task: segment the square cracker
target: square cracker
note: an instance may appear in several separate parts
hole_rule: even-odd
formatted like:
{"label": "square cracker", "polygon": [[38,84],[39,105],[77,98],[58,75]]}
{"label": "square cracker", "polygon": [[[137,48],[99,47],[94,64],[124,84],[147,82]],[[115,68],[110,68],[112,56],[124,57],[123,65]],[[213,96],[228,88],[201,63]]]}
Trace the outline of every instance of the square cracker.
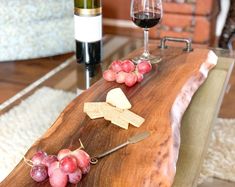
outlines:
{"label": "square cracker", "polygon": [[121,113],[120,118],[123,120],[131,124],[136,127],[140,127],[143,123],[145,120],[145,119],[138,115],[133,112],[132,112],[129,110],[125,110]]}
{"label": "square cracker", "polygon": [[84,107],[83,110],[86,114],[89,110],[89,112],[99,112],[100,108],[102,105],[107,104],[104,102],[88,102],[84,103]]}
{"label": "square cracker", "polygon": [[103,114],[103,112],[101,110],[102,106],[108,104],[104,102],[86,102],[88,103],[84,103],[84,106],[83,111],[92,119],[94,119],[104,117]]}
{"label": "square cracker", "polygon": [[117,109],[118,108],[112,106],[108,104],[104,105],[103,105],[101,109],[102,114],[103,112],[104,119],[111,121],[114,119],[119,117],[122,111],[123,110]]}
{"label": "square cracker", "polygon": [[124,120],[120,118],[115,118],[111,120],[111,123],[125,129],[129,129],[128,128],[129,123]]}
{"label": "square cracker", "polygon": [[99,112],[95,113],[97,112],[88,111],[86,114],[92,119],[102,118],[103,116],[103,114]]}

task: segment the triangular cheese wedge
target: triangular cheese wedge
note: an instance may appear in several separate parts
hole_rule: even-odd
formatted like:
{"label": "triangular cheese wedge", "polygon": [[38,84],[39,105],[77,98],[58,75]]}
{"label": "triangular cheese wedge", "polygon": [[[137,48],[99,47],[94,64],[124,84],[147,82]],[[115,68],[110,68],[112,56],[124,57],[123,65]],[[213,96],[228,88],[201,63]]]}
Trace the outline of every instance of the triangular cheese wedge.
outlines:
{"label": "triangular cheese wedge", "polygon": [[112,105],[118,107],[116,108],[125,109],[130,109],[132,107],[129,101],[123,92],[120,88],[116,88],[111,90],[107,93],[106,100],[106,102],[111,104]]}

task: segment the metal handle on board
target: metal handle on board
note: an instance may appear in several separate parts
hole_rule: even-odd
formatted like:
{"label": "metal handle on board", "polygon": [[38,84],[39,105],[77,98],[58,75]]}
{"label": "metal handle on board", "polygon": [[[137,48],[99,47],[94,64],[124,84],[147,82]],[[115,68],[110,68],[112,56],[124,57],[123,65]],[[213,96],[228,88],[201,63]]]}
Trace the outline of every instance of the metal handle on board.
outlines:
{"label": "metal handle on board", "polygon": [[189,52],[193,51],[192,44],[192,43],[191,39],[183,38],[166,37],[165,38],[164,36],[161,40],[159,48],[164,49],[168,48],[168,46],[166,44],[167,41],[178,42],[182,42],[186,44],[186,46],[187,47],[183,48],[183,51]]}

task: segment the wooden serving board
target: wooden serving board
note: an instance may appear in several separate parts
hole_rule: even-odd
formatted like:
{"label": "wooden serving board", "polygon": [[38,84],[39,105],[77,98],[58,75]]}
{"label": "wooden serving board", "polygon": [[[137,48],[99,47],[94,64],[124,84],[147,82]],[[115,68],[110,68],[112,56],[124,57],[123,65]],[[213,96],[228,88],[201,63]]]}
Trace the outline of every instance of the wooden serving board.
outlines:
{"label": "wooden serving board", "polygon": [[[78,186],[97,187],[106,187],[113,186],[117,187],[144,186],[150,187],[165,186],[167,187],[172,185],[176,170],[176,162],[178,158],[178,154],[180,142],[180,124],[183,114],[190,102],[193,95],[206,78],[209,70],[214,67],[217,60],[211,52],[208,59],[209,50],[205,49],[197,49],[190,53],[172,54],[165,57],[158,67],[155,64],[152,71],[144,77],[144,81],[131,88],[112,82],[107,82],[102,79],[70,103],[61,114],[53,125],[30,149],[25,156],[30,159],[37,150],[43,150],[50,154],[57,154],[60,149],[69,147],[72,149],[79,147],[79,139],[81,139],[87,151],[91,156],[96,155],[110,149],[119,144],[126,141],[128,137],[143,131],[149,131],[152,136],[136,144],[130,145],[106,157],[101,159],[97,165],[91,167],[90,173],[83,178]],[[132,104],[132,111],[145,118],[144,124],[139,128],[130,126],[128,130],[124,130],[111,124],[103,119],[91,120],[83,111],[84,102],[98,101],[104,101],[108,91],[119,86],[124,92]],[[22,160],[12,173],[3,181],[2,185],[9,186],[42,186],[50,186],[48,181],[41,183],[36,183],[31,179],[29,173],[30,169]],[[134,56],[140,51],[136,51],[128,57]]]}

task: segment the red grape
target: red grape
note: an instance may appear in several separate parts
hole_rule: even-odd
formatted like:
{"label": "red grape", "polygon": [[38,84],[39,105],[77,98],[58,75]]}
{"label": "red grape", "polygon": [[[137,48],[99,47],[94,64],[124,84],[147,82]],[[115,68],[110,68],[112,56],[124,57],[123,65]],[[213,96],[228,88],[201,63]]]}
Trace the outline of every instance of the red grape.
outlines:
{"label": "red grape", "polygon": [[152,68],[152,65],[147,61],[144,60],[142,61],[138,64],[137,65],[137,69],[139,73],[144,74],[150,72]]}
{"label": "red grape", "polygon": [[41,164],[45,165],[45,166],[49,167],[53,162],[58,161],[57,157],[54,155],[49,155],[45,157],[44,157],[42,161],[41,160]]}
{"label": "red grape", "polygon": [[77,170],[77,161],[76,157],[72,155],[67,155],[69,156],[66,156],[62,159],[60,161],[60,168],[63,172],[68,173],[72,173]]}
{"label": "red grape", "polygon": [[107,70],[103,72],[103,78],[107,81],[115,81],[116,77],[116,73],[114,71],[110,70]]}
{"label": "red grape", "polygon": [[48,176],[46,166],[42,165],[34,165],[31,169],[30,174],[31,178],[35,181],[37,182],[41,182],[45,180],[47,177]]}
{"label": "red grape", "polygon": [[59,168],[59,162],[57,161],[53,162],[48,168],[48,174],[49,178],[51,175],[54,171],[54,170]]}
{"label": "red grape", "polygon": [[136,84],[137,80],[137,75],[134,73],[128,73],[127,77],[126,75],[125,84],[126,86],[130,87]]}
{"label": "red grape", "polygon": [[39,151],[35,153],[31,160],[32,160],[33,164],[33,165],[37,165],[41,164],[42,160],[47,156],[47,153],[43,151]]}
{"label": "red grape", "polygon": [[49,178],[49,181],[52,187],[65,187],[67,184],[68,180],[68,176],[59,169],[61,168],[58,168],[54,170],[51,174]]}
{"label": "red grape", "polygon": [[84,151],[80,149],[77,149],[73,151],[72,155],[74,155],[76,157],[78,166],[81,170],[83,174],[87,174],[89,172],[90,168],[90,156]]}
{"label": "red grape", "polygon": [[90,162],[89,162],[86,167],[82,167],[80,168],[82,172],[82,174],[86,174],[89,173],[90,169]]}
{"label": "red grape", "polygon": [[113,61],[110,66],[110,69],[114,71],[114,72],[118,72],[122,71],[122,62],[119,60],[115,61]]}
{"label": "red grape", "polygon": [[124,83],[125,81],[125,80],[127,73],[122,71],[121,71],[117,73],[116,76],[116,82],[119,83]]}
{"label": "red grape", "polygon": [[82,178],[82,171],[78,168],[76,171],[68,175],[69,181],[69,182],[73,184],[77,184]]}
{"label": "red grape", "polygon": [[124,62],[123,60],[122,66],[122,70],[125,72],[129,73],[135,70],[135,67],[134,63],[130,60],[125,60]]}
{"label": "red grape", "polygon": [[66,156],[70,155],[71,154],[71,150],[67,149],[64,149],[60,150],[57,156],[58,160],[60,160]]}
{"label": "red grape", "polygon": [[138,72],[136,73],[137,77],[137,82],[142,82],[143,78],[144,78],[143,74],[142,74]]}

